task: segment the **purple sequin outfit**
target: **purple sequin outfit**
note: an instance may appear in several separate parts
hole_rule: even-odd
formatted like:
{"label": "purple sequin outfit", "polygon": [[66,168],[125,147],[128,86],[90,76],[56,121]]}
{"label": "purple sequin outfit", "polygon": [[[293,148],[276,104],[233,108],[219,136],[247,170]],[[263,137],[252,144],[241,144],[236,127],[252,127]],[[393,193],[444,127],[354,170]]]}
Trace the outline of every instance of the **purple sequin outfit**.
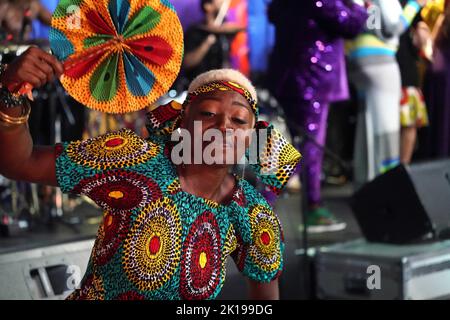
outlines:
{"label": "purple sequin outfit", "polygon": [[[293,135],[299,135],[294,126],[298,125],[322,147],[325,143],[329,103],[349,98],[344,56],[344,39],[354,37],[363,30],[367,16],[366,9],[349,1],[335,0],[307,1],[289,0],[274,0],[269,9],[269,17],[276,27],[276,41],[270,64],[270,82],[271,90],[284,109],[289,126]],[[317,144],[309,139],[303,139],[302,145],[298,147],[303,155],[303,166],[306,171],[304,184],[307,189],[309,205],[320,204],[321,199],[320,190],[320,180],[323,152]]]}

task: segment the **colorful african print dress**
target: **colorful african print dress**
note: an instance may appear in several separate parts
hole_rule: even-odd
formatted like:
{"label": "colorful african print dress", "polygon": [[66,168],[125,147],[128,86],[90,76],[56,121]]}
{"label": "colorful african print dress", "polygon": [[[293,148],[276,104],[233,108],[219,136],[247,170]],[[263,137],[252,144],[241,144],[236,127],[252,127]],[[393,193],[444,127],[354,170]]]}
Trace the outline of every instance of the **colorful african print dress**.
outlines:
{"label": "colorful african print dress", "polygon": [[88,140],[56,145],[56,169],[58,183],[63,192],[86,195],[95,201],[102,209],[104,214],[81,287],[70,295],[68,299],[213,299],[219,294],[225,279],[227,257],[231,255],[240,271],[249,278],[258,282],[270,282],[279,276],[283,267],[283,234],[279,220],[263,197],[245,180],[238,178],[231,202],[224,205],[192,195],[181,190],[175,167],[169,158],[169,147],[163,138],[152,136],[152,140],[144,140],[129,130],[125,129],[114,133],[110,133]]}

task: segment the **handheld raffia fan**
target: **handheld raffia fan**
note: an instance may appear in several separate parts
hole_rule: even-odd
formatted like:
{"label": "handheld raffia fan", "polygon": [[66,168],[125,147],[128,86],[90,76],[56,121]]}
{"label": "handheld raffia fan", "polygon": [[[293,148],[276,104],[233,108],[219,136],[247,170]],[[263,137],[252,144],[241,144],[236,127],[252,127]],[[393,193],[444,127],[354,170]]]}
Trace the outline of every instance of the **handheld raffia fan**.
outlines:
{"label": "handheld raffia fan", "polygon": [[64,87],[71,96],[89,108],[110,113],[123,113],[140,110],[151,104],[168,91],[179,73],[183,55],[183,31],[178,17],[172,5],[166,0],[61,0],[52,17],[52,28],[50,32],[50,42],[53,54],[64,63],[65,71],[61,81]]}

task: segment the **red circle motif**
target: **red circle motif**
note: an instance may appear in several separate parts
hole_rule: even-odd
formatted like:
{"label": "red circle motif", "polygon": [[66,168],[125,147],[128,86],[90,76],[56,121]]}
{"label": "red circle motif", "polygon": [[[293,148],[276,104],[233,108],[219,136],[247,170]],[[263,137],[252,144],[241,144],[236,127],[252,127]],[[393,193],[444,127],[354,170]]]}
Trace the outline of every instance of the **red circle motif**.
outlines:
{"label": "red circle motif", "polygon": [[260,235],[261,241],[266,246],[270,244],[271,240],[269,233],[267,231],[263,231],[265,232],[262,232],[261,237]]}
{"label": "red circle motif", "polygon": [[158,185],[150,178],[140,174],[123,170],[114,170],[99,174],[87,179],[83,179],[74,189],[74,192],[86,195],[92,199],[103,209],[107,211],[124,212],[144,207],[147,204],[162,197],[162,193]]}
{"label": "red circle motif", "polygon": [[217,222],[214,216],[211,212],[205,212],[197,218],[192,225],[183,246],[183,253],[181,269],[180,290],[180,294],[183,299],[191,300],[206,299],[213,295],[220,281],[222,268],[221,259],[221,243],[220,230]]}
{"label": "red circle motif", "polygon": [[122,145],[124,143],[124,139],[120,138],[114,138],[107,141],[106,141],[105,145],[110,148],[116,147]]}
{"label": "red circle motif", "polygon": [[153,236],[150,241],[149,248],[150,253],[153,255],[157,254],[161,246],[160,238],[157,236]]}

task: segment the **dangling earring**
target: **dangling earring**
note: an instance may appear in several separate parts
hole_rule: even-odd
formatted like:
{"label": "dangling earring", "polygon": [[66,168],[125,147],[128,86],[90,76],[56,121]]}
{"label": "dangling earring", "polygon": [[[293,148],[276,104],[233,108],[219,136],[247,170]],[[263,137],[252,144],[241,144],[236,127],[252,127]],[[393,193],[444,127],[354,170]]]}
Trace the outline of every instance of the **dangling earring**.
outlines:
{"label": "dangling earring", "polygon": [[[245,180],[245,175],[246,165],[245,160],[243,166],[242,170],[242,174],[241,179],[244,180]],[[241,193],[243,194],[243,190],[242,185],[241,183],[239,187]]]}

